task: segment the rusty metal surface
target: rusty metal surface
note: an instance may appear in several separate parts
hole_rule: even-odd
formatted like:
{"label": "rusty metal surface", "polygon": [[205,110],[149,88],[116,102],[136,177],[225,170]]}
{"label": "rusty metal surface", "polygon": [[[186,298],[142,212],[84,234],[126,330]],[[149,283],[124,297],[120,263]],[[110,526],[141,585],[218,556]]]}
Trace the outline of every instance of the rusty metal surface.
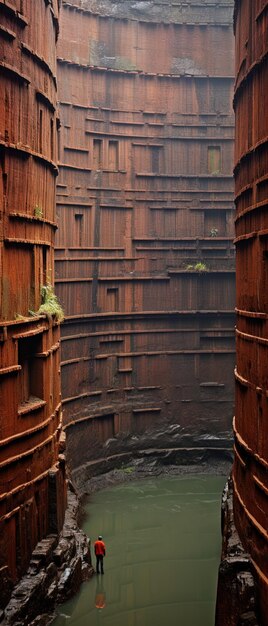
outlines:
{"label": "rusty metal surface", "polygon": [[[29,310],[38,311],[41,301],[41,286],[53,280],[55,219],[56,141],[56,65],[55,46],[58,27],[58,2],[39,0],[0,0],[0,258],[1,262],[0,377],[0,577],[1,596],[0,606],[7,601],[10,585],[26,570],[35,543],[49,532],[52,518],[61,528],[65,504],[64,467],[58,463],[61,416],[59,337],[59,325],[43,316],[30,317]],[[55,489],[53,505],[49,499],[51,483]]]}
{"label": "rusty metal surface", "polygon": [[259,583],[262,623],[268,625],[268,542],[267,525],[268,503],[268,431],[267,427],[268,407],[267,403],[268,339],[268,303],[267,296],[268,224],[267,220],[268,194],[268,69],[267,54],[268,0],[241,0],[236,2],[235,11],[236,55],[236,86],[235,93],[236,131],[235,164],[237,275],[237,358],[236,381],[236,413],[234,422],[235,440],[234,490],[235,496],[235,519],[242,540],[252,559]]}
{"label": "rusty metal surface", "polygon": [[[232,181],[233,129],[232,99],[233,66],[232,1],[206,5],[200,25],[201,3],[178,3],[176,19],[165,13],[166,5],[161,6],[163,23],[149,24],[129,8],[128,21],[107,16],[102,5],[80,2],[78,7],[63,1],[58,52],[58,69],[61,124],[57,208],[59,228],[56,237],[56,287],[67,314],[62,330],[62,375],[65,424],[70,425],[69,450],[71,462],[76,465],[104,452],[99,443],[109,438],[108,453],[132,446],[165,445],[199,445],[201,439],[221,448],[230,432],[233,412],[234,314],[233,185]],[[207,271],[199,272],[195,267],[198,262],[205,263]]]}

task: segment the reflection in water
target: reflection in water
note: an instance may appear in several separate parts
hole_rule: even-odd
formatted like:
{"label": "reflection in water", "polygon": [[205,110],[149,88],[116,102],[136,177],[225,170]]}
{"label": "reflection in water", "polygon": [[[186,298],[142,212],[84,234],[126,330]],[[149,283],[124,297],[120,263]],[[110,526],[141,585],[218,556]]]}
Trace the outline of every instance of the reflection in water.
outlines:
{"label": "reflection in water", "polygon": [[210,477],[156,478],[147,482],[131,483],[95,494],[88,506],[88,520],[83,526],[89,536],[96,536],[101,530],[107,549],[105,576],[95,576],[88,582],[83,584],[75,598],[58,609],[60,616],[54,621],[53,626],[101,626],[191,626],[213,626],[217,575],[220,551],[220,498],[225,479],[211,476]]}
{"label": "reflection in water", "polygon": [[106,604],[106,596],[105,592],[104,587],[103,577],[97,576],[97,582],[95,600],[95,607],[100,610],[105,608]]}

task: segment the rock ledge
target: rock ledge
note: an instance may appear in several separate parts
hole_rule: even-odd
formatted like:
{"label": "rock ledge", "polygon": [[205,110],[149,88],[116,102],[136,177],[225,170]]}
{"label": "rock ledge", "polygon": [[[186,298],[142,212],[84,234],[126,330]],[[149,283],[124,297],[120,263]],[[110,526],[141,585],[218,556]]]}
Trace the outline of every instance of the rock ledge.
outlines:
{"label": "rock ledge", "polygon": [[10,601],[0,615],[1,626],[44,626],[50,622],[56,604],[64,601],[73,595],[78,589],[81,583],[90,577],[94,572],[91,562],[90,543],[86,535],[79,529],[77,521],[79,506],[79,500],[70,483],[68,494],[68,502],[63,529],[59,536],[55,535],[50,535],[38,543],[34,549],[29,567],[25,575],[13,589]]}

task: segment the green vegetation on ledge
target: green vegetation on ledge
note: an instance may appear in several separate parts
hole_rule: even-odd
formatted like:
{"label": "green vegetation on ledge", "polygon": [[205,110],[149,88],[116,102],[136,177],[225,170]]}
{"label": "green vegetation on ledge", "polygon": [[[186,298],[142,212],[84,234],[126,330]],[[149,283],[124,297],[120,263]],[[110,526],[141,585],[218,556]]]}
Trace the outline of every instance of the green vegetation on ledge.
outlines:
{"label": "green vegetation on ledge", "polygon": [[62,322],[64,319],[64,312],[59,302],[57,297],[54,292],[53,285],[49,284],[41,287],[41,300],[42,302],[38,311],[37,314],[40,315],[44,314],[50,317],[54,317],[58,322]]}
{"label": "green vegetation on ledge", "polygon": [[43,216],[43,210],[41,206],[37,205],[36,205],[34,209],[34,216],[37,218],[41,219]]}
{"label": "green vegetation on ledge", "polygon": [[187,265],[186,270],[188,270],[195,271],[200,273],[207,272],[208,270],[208,268],[205,263],[199,262],[195,263],[197,264],[191,265]]}

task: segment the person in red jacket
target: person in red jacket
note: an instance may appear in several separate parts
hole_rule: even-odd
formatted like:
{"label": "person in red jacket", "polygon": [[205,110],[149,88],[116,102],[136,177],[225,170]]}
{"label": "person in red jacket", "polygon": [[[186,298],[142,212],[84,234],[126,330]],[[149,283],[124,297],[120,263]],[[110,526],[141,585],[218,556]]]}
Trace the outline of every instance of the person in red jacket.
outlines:
{"label": "person in red jacket", "polygon": [[[96,570],[97,574],[102,573],[100,574],[104,574],[103,563],[103,559],[106,553],[106,547],[101,535],[100,534],[97,540],[96,540],[94,544],[94,548],[96,559]],[[99,566],[101,571],[100,573],[99,568]]]}

